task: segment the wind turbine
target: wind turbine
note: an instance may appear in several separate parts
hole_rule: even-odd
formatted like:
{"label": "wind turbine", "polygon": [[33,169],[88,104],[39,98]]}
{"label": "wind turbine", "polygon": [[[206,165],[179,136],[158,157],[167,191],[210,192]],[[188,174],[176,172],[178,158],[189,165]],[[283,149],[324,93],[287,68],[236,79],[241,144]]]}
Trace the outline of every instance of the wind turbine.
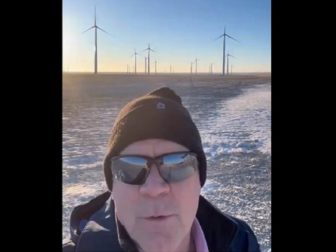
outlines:
{"label": "wind turbine", "polygon": [[155,74],[157,74],[157,60],[155,60]]}
{"label": "wind turbine", "polygon": [[227,75],[229,75],[229,57],[231,57],[236,58],[234,56],[228,53],[227,54]]}
{"label": "wind turbine", "polygon": [[225,47],[226,37],[227,37],[238,42],[239,42],[239,41],[226,33],[225,28],[224,26],[224,33],[217,38],[215,39],[217,40],[222,37],[223,37],[223,62],[222,71],[222,75],[225,75]]}
{"label": "wind turbine", "polygon": [[209,73],[212,74],[213,72],[213,63],[210,63],[209,68]]}
{"label": "wind turbine", "polygon": [[135,57],[135,75],[137,72],[137,62],[136,58],[138,54],[134,48],[134,53],[135,54],[131,55]]}
{"label": "wind turbine", "polygon": [[95,29],[95,52],[94,69],[94,73],[97,74],[97,61],[98,63],[97,54],[97,50],[98,52],[97,45],[97,29],[98,29],[108,34],[107,32],[98,26],[96,24],[96,5],[95,7],[94,24],[94,25],[83,32],[84,34],[87,31],[91,29]]}
{"label": "wind turbine", "polygon": [[145,57],[145,75],[147,72],[147,57]]}
{"label": "wind turbine", "polygon": [[199,59],[197,57],[195,60],[195,74],[197,74],[197,63]]}
{"label": "wind turbine", "polygon": [[150,48],[150,44],[148,42],[148,47],[142,51],[146,51],[147,49],[148,53],[148,58],[147,56],[148,60],[147,59],[148,63],[147,61],[148,66],[148,76],[150,73],[150,51],[156,52]]}
{"label": "wind turbine", "polygon": [[193,71],[193,62],[191,62],[190,68],[190,72],[192,75]]}

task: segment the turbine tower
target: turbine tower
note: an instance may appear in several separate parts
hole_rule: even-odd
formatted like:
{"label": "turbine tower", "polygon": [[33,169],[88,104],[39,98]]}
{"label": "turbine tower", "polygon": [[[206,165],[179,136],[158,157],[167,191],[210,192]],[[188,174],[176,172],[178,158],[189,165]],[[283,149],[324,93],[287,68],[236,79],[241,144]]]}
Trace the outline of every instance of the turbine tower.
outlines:
{"label": "turbine tower", "polygon": [[137,58],[136,58],[138,54],[134,48],[134,53],[135,54],[131,55],[135,57],[135,69],[134,67],[135,71],[135,74],[137,74]]}
{"label": "turbine tower", "polygon": [[195,60],[195,74],[197,74],[197,63],[199,59],[197,57]]}
{"label": "turbine tower", "polygon": [[226,33],[225,28],[224,26],[224,33],[217,38],[215,39],[217,40],[222,37],[223,37],[223,60],[222,71],[222,75],[225,75],[225,57],[226,53],[225,55],[226,38],[227,37],[238,42],[239,42],[239,41]]}
{"label": "turbine tower", "polygon": [[89,30],[94,29],[95,29],[95,51],[94,68],[94,72],[96,75],[98,71],[97,64],[98,60],[97,55],[98,51],[97,44],[97,29],[98,29],[108,34],[107,32],[98,26],[96,24],[96,5],[95,7],[94,24],[94,25],[83,32],[84,33]]}
{"label": "turbine tower", "polygon": [[210,63],[209,68],[209,73],[212,74],[213,72],[213,63]]}
{"label": "turbine tower", "polygon": [[142,51],[146,51],[147,49],[148,53],[147,62],[148,72],[147,72],[149,76],[150,72],[150,51],[156,52],[150,48],[150,44],[148,42],[148,47]]}
{"label": "turbine tower", "polygon": [[147,71],[147,57],[145,57],[145,75]]}
{"label": "turbine tower", "polygon": [[227,75],[229,75],[229,57],[233,57],[234,59],[234,56],[228,53],[227,54]]}

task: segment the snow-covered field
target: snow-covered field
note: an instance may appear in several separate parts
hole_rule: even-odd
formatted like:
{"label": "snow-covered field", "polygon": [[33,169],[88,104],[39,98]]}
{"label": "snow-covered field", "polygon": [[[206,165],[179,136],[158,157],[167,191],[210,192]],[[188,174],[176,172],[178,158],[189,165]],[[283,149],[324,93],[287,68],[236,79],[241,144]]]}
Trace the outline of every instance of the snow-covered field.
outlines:
{"label": "snow-covered field", "polygon": [[104,83],[95,87],[94,83],[76,87],[67,86],[63,88],[63,239],[69,235],[69,217],[73,207],[86,201],[106,190],[105,182],[102,169],[102,162],[106,149],[107,141],[115,118],[121,107],[131,99],[148,91],[163,85],[172,87],[182,98],[183,103],[189,110],[200,131],[204,148],[208,161],[208,175],[206,184],[202,189],[202,194],[223,211],[246,221],[254,230],[263,251],[270,251],[271,245],[270,239],[271,235],[271,83],[255,82],[244,85],[220,85],[220,81],[202,80],[195,80],[187,82],[178,79],[173,81],[166,79],[161,80],[157,84],[147,83],[142,79],[133,79],[126,85],[116,83],[112,85]]}

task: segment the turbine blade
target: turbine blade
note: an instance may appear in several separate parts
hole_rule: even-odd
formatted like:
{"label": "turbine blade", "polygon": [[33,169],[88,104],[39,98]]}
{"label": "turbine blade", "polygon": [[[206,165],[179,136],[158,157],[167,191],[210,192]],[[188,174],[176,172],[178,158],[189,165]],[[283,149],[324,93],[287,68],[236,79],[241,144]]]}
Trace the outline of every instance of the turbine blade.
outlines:
{"label": "turbine blade", "polygon": [[240,42],[238,40],[227,34],[226,35],[226,36],[238,42]]}
{"label": "turbine blade", "polygon": [[84,31],[81,33],[84,33],[89,30],[95,28],[95,26],[93,26]]}
{"label": "turbine blade", "polygon": [[108,34],[110,34],[98,26],[96,26],[97,28],[98,29]]}
{"label": "turbine blade", "polygon": [[230,57],[233,57],[234,59],[234,56],[228,53],[229,58]]}
{"label": "turbine blade", "polygon": [[156,51],[150,48],[148,49],[154,52],[156,52]]}
{"label": "turbine blade", "polygon": [[95,11],[94,20],[95,22],[94,23],[96,27],[96,4],[95,6]]}
{"label": "turbine blade", "polygon": [[137,55],[138,55],[140,54],[135,51],[131,56],[134,57]]}
{"label": "turbine blade", "polygon": [[224,34],[221,35],[215,39],[213,40],[218,40],[220,38],[224,36]]}

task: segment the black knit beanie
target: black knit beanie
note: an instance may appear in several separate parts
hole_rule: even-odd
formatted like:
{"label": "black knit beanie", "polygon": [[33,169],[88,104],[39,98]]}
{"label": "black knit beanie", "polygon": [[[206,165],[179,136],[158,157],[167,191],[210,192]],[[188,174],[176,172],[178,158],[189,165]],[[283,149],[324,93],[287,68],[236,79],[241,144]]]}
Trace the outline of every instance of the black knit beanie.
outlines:
{"label": "black knit beanie", "polygon": [[184,146],[193,152],[197,154],[199,165],[200,184],[203,186],[206,179],[206,158],[203,149],[199,132],[188,111],[182,104],[181,98],[172,90],[167,87],[162,87],[131,101],[122,108],[115,121],[109,141],[107,154],[104,160],[104,172],[107,185],[111,191],[113,181],[111,167],[111,157],[119,155],[121,151],[129,145],[137,141],[153,138],[159,138],[175,142]]}

